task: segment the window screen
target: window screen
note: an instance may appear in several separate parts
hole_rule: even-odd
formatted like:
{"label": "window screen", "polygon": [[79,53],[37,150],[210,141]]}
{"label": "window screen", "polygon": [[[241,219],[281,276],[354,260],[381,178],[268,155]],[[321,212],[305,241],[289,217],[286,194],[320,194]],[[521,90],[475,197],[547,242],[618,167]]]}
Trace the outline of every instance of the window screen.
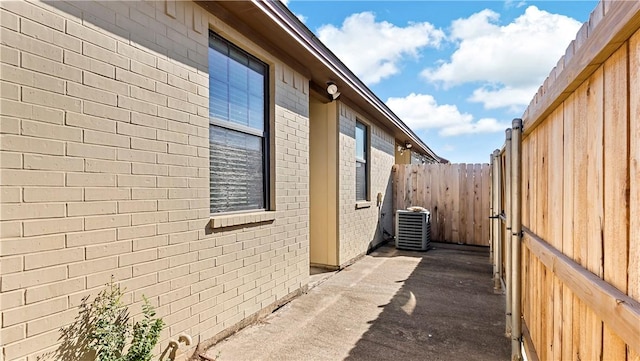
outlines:
{"label": "window screen", "polygon": [[356,176],[356,200],[367,200],[368,177],[367,154],[367,127],[362,123],[356,122],[355,136],[356,144],[356,168],[355,172]]}
{"label": "window screen", "polygon": [[267,119],[266,115],[268,71],[267,65],[210,31],[209,48],[209,106],[210,128],[209,134],[210,156],[210,208],[212,213],[258,209],[265,209],[268,197],[268,156],[267,152],[268,146]]}

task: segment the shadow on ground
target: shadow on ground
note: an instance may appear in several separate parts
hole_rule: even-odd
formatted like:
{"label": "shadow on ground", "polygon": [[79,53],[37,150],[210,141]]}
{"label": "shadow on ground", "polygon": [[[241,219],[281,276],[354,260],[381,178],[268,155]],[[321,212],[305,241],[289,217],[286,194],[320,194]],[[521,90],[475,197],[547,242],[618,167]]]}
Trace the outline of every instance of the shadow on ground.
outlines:
{"label": "shadow on ground", "polygon": [[404,284],[387,305],[379,305],[383,310],[377,319],[369,322],[371,326],[349,353],[347,360],[491,360],[508,360],[510,355],[509,342],[504,336],[504,296],[494,294],[491,279],[492,270],[487,248],[441,244],[436,244],[428,252],[413,252],[397,251],[390,247],[384,247],[370,255],[375,257],[416,256],[423,258],[407,279],[398,281]]}
{"label": "shadow on ground", "polygon": [[310,277],[310,284],[314,285],[309,291],[260,321],[210,348],[206,354],[211,357],[219,356],[220,361],[251,360],[325,360],[509,360],[510,341],[504,337],[504,296],[493,293],[488,248],[438,244],[434,244],[435,248],[425,252],[401,252],[390,246],[381,247],[352,265],[338,272],[317,273]]}

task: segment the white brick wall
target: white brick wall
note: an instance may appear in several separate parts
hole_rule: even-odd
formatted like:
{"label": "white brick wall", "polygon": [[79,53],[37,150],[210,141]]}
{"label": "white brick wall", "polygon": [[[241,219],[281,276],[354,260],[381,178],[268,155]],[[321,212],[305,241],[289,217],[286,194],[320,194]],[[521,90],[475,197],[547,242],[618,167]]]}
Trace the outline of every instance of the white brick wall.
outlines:
{"label": "white brick wall", "polygon": [[[365,253],[368,249],[383,241],[382,227],[390,233],[392,230],[392,202],[391,171],[395,160],[394,155],[394,138],[368,119],[360,115],[343,103],[340,103],[339,118],[339,183],[339,263],[342,265]],[[369,158],[370,176],[370,207],[356,209],[355,184],[355,131],[356,119],[368,125],[370,134],[370,145],[367,150],[371,153]],[[383,196],[383,203],[379,209],[376,205],[376,195],[381,192]]]}
{"label": "white brick wall", "polygon": [[[37,356],[55,352],[62,327],[75,320],[82,297],[96,295],[113,274],[126,290],[125,298],[134,315],[139,314],[143,293],[167,324],[156,353],[166,348],[168,341],[184,331],[203,344],[306,286],[308,278],[308,81],[193,2],[0,2],[2,50],[1,54],[0,155],[1,311],[0,343],[5,360],[35,360]],[[275,216],[241,218],[248,224],[212,229],[209,215],[207,26],[223,32],[231,41],[270,64],[275,92],[272,152]]]}

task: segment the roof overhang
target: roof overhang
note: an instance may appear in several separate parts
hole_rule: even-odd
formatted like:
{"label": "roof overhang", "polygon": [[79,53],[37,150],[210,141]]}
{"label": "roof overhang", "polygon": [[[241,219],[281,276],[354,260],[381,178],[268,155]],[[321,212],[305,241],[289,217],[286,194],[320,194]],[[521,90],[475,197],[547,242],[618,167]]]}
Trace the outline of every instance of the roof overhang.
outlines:
{"label": "roof overhang", "polygon": [[438,162],[440,158],[349,69],[280,1],[253,1],[198,1],[199,4],[230,25],[236,28],[268,51],[275,54],[295,70],[310,78],[310,87],[322,93],[327,81],[332,81],[337,85],[341,94],[340,100],[358,108],[390,131],[394,137],[402,142],[410,142],[414,150],[429,156]]}

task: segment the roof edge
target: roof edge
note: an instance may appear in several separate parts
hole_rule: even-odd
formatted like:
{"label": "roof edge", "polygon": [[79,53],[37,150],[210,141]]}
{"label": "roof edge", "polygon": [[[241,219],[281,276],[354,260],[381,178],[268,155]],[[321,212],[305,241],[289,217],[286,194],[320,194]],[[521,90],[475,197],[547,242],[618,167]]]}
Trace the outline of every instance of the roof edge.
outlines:
{"label": "roof edge", "polygon": [[406,135],[415,144],[435,160],[439,161],[441,158],[423,141],[381,100],[329,49],[283,4],[279,0],[271,1],[252,0],[252,3],[261,10],[283,29],[288,33],[322,63],[353,89],[359,95],[386,117],[391,123]]}

